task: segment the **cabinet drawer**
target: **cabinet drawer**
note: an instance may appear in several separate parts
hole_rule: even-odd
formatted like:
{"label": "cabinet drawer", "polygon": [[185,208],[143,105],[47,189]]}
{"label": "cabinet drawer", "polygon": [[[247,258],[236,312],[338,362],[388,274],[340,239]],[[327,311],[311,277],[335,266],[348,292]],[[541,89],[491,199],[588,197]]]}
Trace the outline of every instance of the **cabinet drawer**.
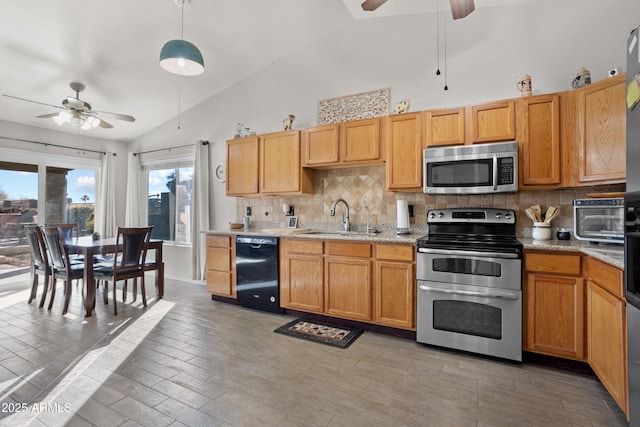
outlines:
{"label": "cabinet drawer", "polygon": [[623,287],[624,283],[623,278],[623,271],[602,261],[592,258],[587,258],[587,274],[590,279],[619,298],[624,298],[624,291]]}
{"label": "cabinet drawer", "polygon": [[287,253],[319,254],[323,254],[323,241],[319,240],[288,239],[286,242],[286,249]]}
{"label": "cabinet drawer", "polygon": [[376,247],[376,259],[396,260],[401,261],[413,261],[414,259],[416,249],[413,245],[403,244],[377,244]]}
{"label": "cabinet drawer", "polygon": [[577,254],[543,253],[533,252],[526,252],[524,261],[525,270],[531,272],[538,272],[558,274],[565,274],[577,276],[581,275],[581,255]]}
{"label": "cabinet drawer", "polygon": [[231,271],[231,261],[230,250],[227,248],[218,248],[208,247],[207,250],[207,270],[212,270],[228,272]]}
{"label": "cabinet drawer", "polygon": [[229,272],[212,271],[208,270],[206,274],[207,291],[218,294],[232,296],[235,290],[232,287],[232,274]]}
{"label": "cabinet drawer", "polygon": [[343,256],[354,257],[371,258],[371,244],[365,243],[337,242],[339,241],[328,241],[327,244],[327,255],[336,255]]}
{"label": "cabinet drawer", "polygon": [[229,248],[230,246],[230,241],[231,237],[227,235],[207,235],[207,246],[212,247],[216,247]]}

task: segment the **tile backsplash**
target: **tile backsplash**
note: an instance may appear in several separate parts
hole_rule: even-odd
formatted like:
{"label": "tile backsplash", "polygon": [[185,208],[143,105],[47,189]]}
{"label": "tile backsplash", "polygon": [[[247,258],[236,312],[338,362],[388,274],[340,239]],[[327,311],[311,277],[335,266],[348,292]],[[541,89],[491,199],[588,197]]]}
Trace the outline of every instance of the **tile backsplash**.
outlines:
{"label": "tile backsplash", "polygon": [[517,212],[516,222],[519,236],[529,237],[532,222],[524,213],[525,208],[538,203],[544,211],[549,206],[560,207],[560,214],[552,223],[552,228],[573,228],[573,200],[577,198],[587,198],[587,193],[624,191],[624,185],[616,185],[601,187],[587,187],[552,190],[520,191],[516,193],[501,193],[481,195],[426,195],[422,193],[394,193],[385,191],[385,166],[368,166],[355,168],[315,170],[314,195],[237,198],[237,219],[243,218],[247,206],[252,206],[252,221],[255,228],[264,228],[284,226],[286,219],[282,207],[285,203],[294,206],[299,228],[308,228],[339,229],[344,206],[340,205],[336,208],[336,214],[333,218],[328,214],[336,200],[343,199],[349,204],[352,229],[363,230],[367,222],[367,215],[365,207],[369,209],[369,221],[372,226],[382,229],[393,229],[396,221],[396,200],[407,200],[409,205],[414,205],[414,216],[411,220],[412,226],[419,232],[426,229],[426,214],[428,210],[438,208],[469,207],[489,207],[513,209]]}

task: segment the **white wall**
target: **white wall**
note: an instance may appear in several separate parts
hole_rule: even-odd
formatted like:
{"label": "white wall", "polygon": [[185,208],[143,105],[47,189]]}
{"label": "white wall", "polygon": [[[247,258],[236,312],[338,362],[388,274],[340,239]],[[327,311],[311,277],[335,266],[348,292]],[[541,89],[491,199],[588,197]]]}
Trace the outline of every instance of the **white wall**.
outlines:
{"label": "white wall", "polygon": [[[282,119],[291,113],[296,115],[294,129],[317,125],[317,100],[390,87],[392,104],[406,98],[411,99],[411,110],[459,106],[519,96],[515,82],[525,73],[532,76],[534,95],[571,89],[572,76],[583,66],[590,70],[593,82],[605,78],[610,68],[625,67],[625,44],[631,28],[640,25],[640,2],[636,0],[599,1],[557,0],[506,7],[480,8],[462,20],[454,21],[442,11],[440,29],[444,30],[446,20],[446,71],[449,90],[444,92],[444,33],[440,35],[440,68],[443,74],[437,78],[436,31],[436,14],[356,20],[269,67],[181,115],[181,129],[177,130],[177,119],[163,125],[135,141],[133,150],[181,145],[202,139],[211,141],[211,165],[225,160],[225,141],[234,136],[236,123],[241,122],[260,133],[282,130]],[[224,185],[212,179],[213,196],[211,201],[212,227],[224,229],[235,217],[236,198],[226,198]],[[187,278],[191,274],[178,266],[190,265],[190,250],[182,248],[167,248],[167,277]],[[210,58],[207,67],[215,67],[215,58]]]}

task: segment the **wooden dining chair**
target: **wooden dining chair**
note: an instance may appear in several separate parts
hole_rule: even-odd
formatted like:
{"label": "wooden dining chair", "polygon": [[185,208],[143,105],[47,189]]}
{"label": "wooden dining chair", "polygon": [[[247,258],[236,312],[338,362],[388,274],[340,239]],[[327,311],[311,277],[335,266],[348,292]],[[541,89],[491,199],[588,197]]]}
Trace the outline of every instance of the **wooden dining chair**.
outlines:
{"label": "wooden dining chair", "polygon": [[63,315],[67,313],[71,294],[71,281],[84,278],[84,264],[76,263],[72,263],[69,258],[69,253],[64,243],[64,239],[58,227],[52,226],[48,227],[43,227],[43,231],[45,243],[50,256],[52,271],[52,282],[50,302],[48,309],[51,310],[54,301],[56,284],[57,279],[63,280],[65,284],[64,290],[65,298],[63,309]]}
{"label": "wooden dining chair", "polygon": [[[58,228],[60,234],[63,242],[71,242],[74,237],[79,237],[79,227],[78,223],[48,223],[44,225],[47,227],[54,227]],[[71,263],[84,263],[84,256],[77,254],[70,254],[69,257]]]}
{"label": "wooden dining chair", "polygon": [[31,267],[31,280],[32,286],[30,296],[28,301],[29,305],[36,297],[39,284],[39,276],[44,276],[44,285],[39,307],[43,307],[44,305],[51,276],[52,270],[42,231],[39,226],[30,224],[24,226],[24,228],[29,247],[32,260]]}
{"label": "wooden dining chair", "polygon": [[143,305],[147,307],[144,275],[146,255],[153,226],[143,227],[128,228],[118,227],[116,244],[122,245],[122,252],[113,258],[113,264],[107,265],[102,263],[94,266],[94,276],[96,280],[104,282],[103,296],[105,303],[108,303],[108,282],[113,282],[113,296],[114,314],[117,315],[116,292],[116,283],[120,281],[140,278]]}

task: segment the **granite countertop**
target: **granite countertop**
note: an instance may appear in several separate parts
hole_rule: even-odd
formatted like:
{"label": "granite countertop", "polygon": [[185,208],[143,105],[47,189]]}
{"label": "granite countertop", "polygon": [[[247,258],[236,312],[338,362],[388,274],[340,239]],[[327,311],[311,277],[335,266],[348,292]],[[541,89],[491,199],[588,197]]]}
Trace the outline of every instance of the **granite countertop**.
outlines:
{"label": "granite countertop", "polygon": [[[214,230],[202,231],[206,234],[233,235],[262,235],[278,237],[286,237],[312,239],[358,241],[384,243],[396,243],[415,244],[416,240],[426,234],[419,231],[406,235],[397,235],[391,231],[386,231],[376,234],[369,234],[354,232],[325,231],[321,230],[310,232],[295,232],[286,228],[280,229],[252,229],[246,232],[242,229]],[[525,250],[539,250],[565,252],[581,252],[619,268],[624,269],[624,250],[623,245],[609,244],[592,244],[585,241],[573,240],[563,241],[554,239],[541,241],[528,238],[518,238],[523,244]]]}
{"label": "granite countertop", "polygon": [[384,243],[396,243],[415,244],[416,240],[424,235],[417,232],[411,234],[401,235],[396,235],[395,232],[385,231],[378,233],[367,234],[363,232],[346,232],[322,230],[316,230],[309,232],[291,230],[283,227],[282,229],[251,229],[246,232],[242,229],[216,230],[211,230],[203,231],[203,233],[210,234],[261,236],[286,237],[312,239],[358,241]]}
{"label": "granite countertop", "polygon": [[579,252],[588,255],[622,269],[624,269],[624,249],[623,245],[617,244],[593,244],[585,241],[575,240],[562,241],[554,239],[548,240],[535,240],[528,238],[518,238],[523,243],[525,250],[542,250],[564,252]]}

